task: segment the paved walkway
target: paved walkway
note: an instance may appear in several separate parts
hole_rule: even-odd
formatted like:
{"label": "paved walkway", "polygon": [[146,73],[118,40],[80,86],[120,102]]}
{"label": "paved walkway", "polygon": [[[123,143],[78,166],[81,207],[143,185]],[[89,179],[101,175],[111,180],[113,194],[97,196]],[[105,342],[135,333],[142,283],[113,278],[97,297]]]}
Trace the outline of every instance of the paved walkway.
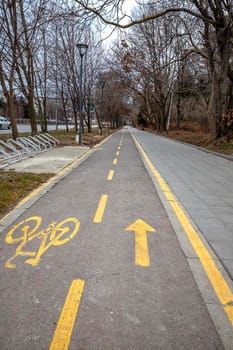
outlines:
{"label": "paved walkway", "polygon": [[162,137],[137,131],[136,135],[155,166],[168,184],[179,201],[192,219],[196,226],[203,235],[219,258],[233,280],[233,197],[232,193],[233,173],[233,165],[232,158],[204,151],[186,144],[181,143]]}
{"label": "paved walkway", "polygon": [[55,148],[36,154],[32,157],[22,160],[16,163],[12,164],[5,168],[5,170],[11,170],[19,172],[45,173],[53,173],[55,174],[61,170],[75,160],[81,157],[85,153],[89,150],[89,147],[68,146],[59,147]]}

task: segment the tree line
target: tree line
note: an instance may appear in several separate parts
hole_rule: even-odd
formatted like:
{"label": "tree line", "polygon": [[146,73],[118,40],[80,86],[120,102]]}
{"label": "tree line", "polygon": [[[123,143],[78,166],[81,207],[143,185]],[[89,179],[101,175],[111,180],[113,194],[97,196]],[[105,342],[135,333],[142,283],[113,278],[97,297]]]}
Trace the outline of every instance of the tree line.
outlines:
{"label": "tree line", "polygon": [[[178,129],[184,120],[199,124],[205,131],[210,131],[217,137],[232,131],[233,87],[233,0],[198,0],[136,1],[134,10],[130,13],[125,8],[126,0],[89,1],[85,0],[60,1],[44,0],[0,0],[0,80],[1,88],[7,107],[8,115],[12,123],[12,134],[15,139],[18,135],[15,108],[15,96],[21,96],[27,104],[27,113],[30,118],[32,134],[38,133],[38,119],[43,131],[47,130],[48,98],[54,98],[62,108],[66,121],[71,110],[77,131],[79,122],[78,107],[80,102],[79,79],[80,56],[76,44],[82,42],[88,44],[88,51],[84,58],[84,86],[83,103],[85,107],[84,122],[90,131],[90,106],[94,106],[99,128],[104,120],[116,127],[123,125],[123,118],[128,115],[137,115],[138,123],[152,126],[159,131],[169,129],[172,120]],[[103,39],[109,26],[118,34],[116,39],[107,50]]]}
{"label": "tree line", "polygon": [[164,130],[169,128],[171,118],[174,114],[178,128],[183,118],[195,119],[204,129],[212,132],[217,137],[232,131],[233,125],[233,6],[232,0],[193,0],[183,1],[179,0],[155,1],[137,1],[135,9],[130,17],[124,9],[124,0],[93,1],[75,0],[80,6],[104,23],[126,31],[123,35],[123,39],[117,53],[117,58],[123,69],[122,78],[128,80],[128,84],[137,97],[139,104],[139,120],[153,126],[158,130]]}
{"label": "tree line", "polygon": [[[0,0],[0,81],[2,94],[4,98],[1,102],[5,107],[12,124],[12,134],[15,139],[18,135],[16,114],[16,101],[25,111],[25,104],[30,121],[32,134],[36,134],[38,130],[38,121],[41,126],[42,131],[47,131],[48,100],[55,100],[63,110],[63,114],[66,121],[68,120],[68,115],[71,114],[77,132],[79,117],[78,113],[80,101],[79,81],[80,77],[80,56],[77,46],[78,42],[88,44],[88,50],[84,58],[83,104],[85,108],[83,116],[85,125],[90,128],[90,109],[94,106],[97,119],[100,125],[104,114],[103,109],[108,99],[105,91],[111,90],[111,80],[107,82],[103,97],[100,84],[104,77],[105,64],[103,58],[103,45],[101,38],[102,27],[87,15],[83,16],[80,12],[80,7],[74,1],[28,0]],[[119,120],[115,118],[114,106],[107,105],[110,115],[108,119],[113,127],[119,125]]]}

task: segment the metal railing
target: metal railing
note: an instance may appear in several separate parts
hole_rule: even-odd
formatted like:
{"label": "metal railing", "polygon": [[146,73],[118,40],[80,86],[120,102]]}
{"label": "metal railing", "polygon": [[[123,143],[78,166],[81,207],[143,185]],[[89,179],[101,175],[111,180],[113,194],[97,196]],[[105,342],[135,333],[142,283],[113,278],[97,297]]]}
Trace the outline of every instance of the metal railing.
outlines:
{"label": "metal railing", "polygon": [[33,156],[38,153],[43,152],[55,147],[60,144],[60,141],[48,133],[40,134],[34,136],[24,137],[19,137],[15,140],[11,138],[6,141],[0,140],[0,170],[11,164],[27,158]]}

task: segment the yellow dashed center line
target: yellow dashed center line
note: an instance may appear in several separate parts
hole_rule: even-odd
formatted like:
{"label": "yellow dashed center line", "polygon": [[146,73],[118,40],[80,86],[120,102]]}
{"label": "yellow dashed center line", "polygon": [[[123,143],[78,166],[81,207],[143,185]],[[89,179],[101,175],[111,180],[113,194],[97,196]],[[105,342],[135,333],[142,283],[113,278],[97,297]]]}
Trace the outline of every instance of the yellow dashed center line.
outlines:
{"label": "yellow dashed center line", "polygon": [[85,281],[77,279],[79,280],[73,280],[71,285],[66,298],[65,303],[61,312],[59,320],[53,337],[49,350],[68,350],[71,337],[75,321],[79,307],[84,287]]}
{"label": "yellow dashed center line", "polygon": [[113,161],[113,165],[116,165],[118,161],[118,159],[116,157]]}
{"label": "yellow dashed center line", "polygon": [[109,196],[105,194],[101,196],[98,207],[96,211],[95,216],[93,220],[94,223],[101,223],[102,221],[102,219],[106,205],[108,197]]}
{"label": "yellow dashed center line", "polygon": [[114,171],[115,170],[110,170],[108,176],[109,177],[106,179],[111,180],[113,179]]}

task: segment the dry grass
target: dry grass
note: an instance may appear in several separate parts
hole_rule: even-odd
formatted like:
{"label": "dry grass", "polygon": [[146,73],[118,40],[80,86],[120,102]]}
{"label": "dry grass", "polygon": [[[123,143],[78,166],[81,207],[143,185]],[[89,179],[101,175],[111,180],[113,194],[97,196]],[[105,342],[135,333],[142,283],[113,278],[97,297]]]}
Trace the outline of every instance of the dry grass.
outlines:
{"label": "dry grass", "polygon": [[[108,131],[104,127],[103,131],[103,135],[99,135],[97,129],[93,129],[91,134],[86,132],[82,135],[82,143],[87,146],[92,147],[100,142],[109,135]],[[68,133],[65,131],[57,130],[59,131],[50,131],[49,133],[60,140],[63,146],[66,145],[70,145],[77,146],[76,137],[76,133],[74,129],[70,129]]]}
{"label": "dry grass", "polygon": [[228,155],[233,155],[233,135],[228,135],[230,136],[220,138],[216,140],[212,133],[205,133],[198,125],[192,124],[193,125],[188,124],[184,124],[180,130],[176,130],[176,129],[171,127],[171,129],[167,132],[160,133],[164,136],[184,142],[192,144],[201,147],[206,148],[213,151]]}
{"label": "dry grass", "polygon": [[41,184],[47,181],[54,174],[41,174],[23,173],[19,173],[4,171],[0,171],[0,217],[4,216],[8,212],[12,209],[17,202],[25,196],[31,191],[36,188]]}

